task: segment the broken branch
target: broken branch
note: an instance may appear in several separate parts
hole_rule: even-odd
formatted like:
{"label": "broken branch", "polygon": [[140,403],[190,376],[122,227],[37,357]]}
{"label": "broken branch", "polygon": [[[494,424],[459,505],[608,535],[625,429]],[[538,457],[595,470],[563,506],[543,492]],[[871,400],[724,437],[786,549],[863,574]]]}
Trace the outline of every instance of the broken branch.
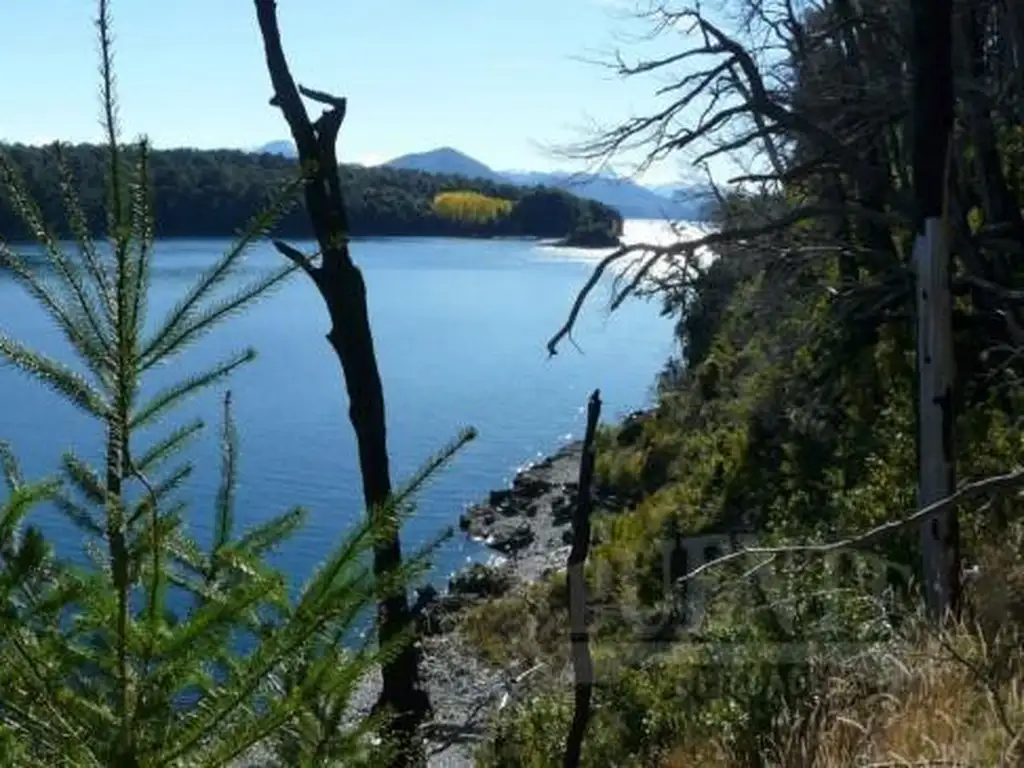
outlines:
{"label": "broken branch", "polygon": [[820,544],[788,545],[773,547],[744,547],[703,564],[678,579],[678,583],[685,583],[708,571],[743,557],[752,555],[773,556],[783,554],[822,554],[866,544],[884,535],[914,524],[927,517],[941,513],[960,503],[987,493],[1004,492],[1024,485],[1024,469],[983,479],[965,485],[951,495],[932,503],[901,519],[886,522],[857,535],[840,540]]}

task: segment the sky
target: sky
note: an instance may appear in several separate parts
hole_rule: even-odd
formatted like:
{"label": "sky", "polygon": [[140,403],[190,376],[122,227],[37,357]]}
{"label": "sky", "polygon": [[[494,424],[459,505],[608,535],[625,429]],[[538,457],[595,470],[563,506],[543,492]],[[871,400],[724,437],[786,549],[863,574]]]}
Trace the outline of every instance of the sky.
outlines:
{"label": "sky", "polygon": [[[498,170],[580,169],[551,149],[589,138],[595,125],[610,125],[656,107],[656,80],[623,80],[593,61],[616,49],[638,51],[636,22],[623,12],[624,0],[278,0],[278,11],[284,46],[297,82],[348,97],[347,118],[338,144],[341,161],[377,164],[405,153],[451,145]],[[125,139],[146,134],[157,148],[178,146],[251,148],[289,136],[281,114],[268,105],[270,86],[252,0],[111,0],[118,93]],[[0,4],[0,29],[5,30],[0,64],[0,140],[35,144],[59,139],[74,142],[100,140],[95,3],[91,0],[3,0]],[[687,171],[680,160],[669,160],[643,177],[644,183],[672,183]]]}

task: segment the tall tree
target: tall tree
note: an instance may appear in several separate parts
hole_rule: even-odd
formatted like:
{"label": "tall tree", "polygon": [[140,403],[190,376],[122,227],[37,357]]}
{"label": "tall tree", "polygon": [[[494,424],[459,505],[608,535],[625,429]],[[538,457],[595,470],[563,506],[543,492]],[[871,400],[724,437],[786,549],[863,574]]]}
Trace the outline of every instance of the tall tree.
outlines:
{"label": "tall tree", "polygon": [[[911,134],[917,233],[914,249],[918,322],[917,359],[919,374],[918,435],[919,503],[922,508],[953,494],[955,484],[952,314],[948,220],[949,175],[954,109],[952,55],[952,0],[911,0],[912,29],[910,59],[913,73]],[[927,607],[933,618],[942,619],[958,602],[960,558],[958,522],[955,507],[926,518],[921,527],[924,590]]]}
{"label": "tall tree", "polygon": [[[336,140],[345,115],[346,100],[297,85],[290,72],[281,41],[274,0],[254,0],[274,95],[270,103],[281,109],[293,137],[305,177],[304,187],[306,204],[320,249],[319,262],[281,241],[274,242],[281,253],[301,267],[315,284],[326,303],[332,325],[327,337],[340,361],[350,402],[349,415],[356,436],[365,503],[371,517],[389,514],[392,491],[386,437],[385,402],[369,319],[364,277],[350,255],[348,244],[349,229],[336,158]],[[402,746],[394,761],[396,765],[420,764],[424,759],[422,742],[417,731],[430,712],[430,700],[420,677],[420,649],[416,643],[408,643],[382,666],[383,685],[377,709],[389,708],[394,714],[394,732]],[[388,646],[410,626],[411,613],[406,590],[390,594],[378,605],[378,638],[381,646]],[[374,545],[374,571],[383,579],[402,565],[399,532],[396,526]],[[310,121],[302,96],[327,106],[320,118]]]}

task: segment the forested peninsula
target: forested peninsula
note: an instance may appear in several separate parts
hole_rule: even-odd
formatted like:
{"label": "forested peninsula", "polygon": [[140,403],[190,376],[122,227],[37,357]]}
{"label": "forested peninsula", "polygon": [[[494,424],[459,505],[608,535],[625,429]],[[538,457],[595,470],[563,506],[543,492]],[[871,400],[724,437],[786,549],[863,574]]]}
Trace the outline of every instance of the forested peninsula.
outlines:
{"label": "forested peninsula", "polygon": [[[558,239],[571,246],[602,247],[615,246],[622,231],[622,217],[608,206],[557,189],[496,184],[485,180],[381,167],[342,165],[340,171],[352,236],[536,237]],[[229,237],[266,206],[297,171],[296,161],[285,157],[234,150],[171,149],[151,151],[149,163],[157,237]],[[12,160],[43,211],[44,218],[62,234],[69,232],[60,192],[60,168],[53,148],[0,144],[0,148]],[[86,221],[93,235],[103,232],[107,222],[104,148],[96,145],[65,145],[60,148],[80,193]],[[276,225],[275,235],[304,239],[313,235],[304,203],[300,200]],[[10,240],[29,239],[31,235],[7,202],[0,197],[0,229]]]}

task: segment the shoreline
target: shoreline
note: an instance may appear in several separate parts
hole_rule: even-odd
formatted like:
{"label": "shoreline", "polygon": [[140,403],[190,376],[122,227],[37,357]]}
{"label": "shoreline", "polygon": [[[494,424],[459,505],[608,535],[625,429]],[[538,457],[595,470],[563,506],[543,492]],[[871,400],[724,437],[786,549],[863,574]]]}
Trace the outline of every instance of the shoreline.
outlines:
{"label": "shoreline", "polygon": [[[490,491],[486,499],[468,506],[460,516],[459,525],[464,535],[484,544],[492,556],[461,568],[453,574],[444,593],[422,589],[416,609],[423,636],[422,644],[424,677],[436,714],[428,732],[428,748],[441,749],[428,761],[429,768],[472,768],[475,748],[488,736],[491,716],[506,706],[513,695],[528,698],[530,669],[524,668],[522,660],[511,658],[500,670],[485,662],[461,635],[458,625],[460,615],[469,608],[515,594],[567,567],[583,442],[575,439],[518,471],[507,486]],[[620,511],[628,506],[628,501],[593,487],[593,513]],[[616,423],[627,433],[651,416],[651,409],[633,411]],[[372,691],[379,691],[379,683],[374,675]]]}
{"label": "shoreline", "polygon": [[[607,251],[619,247],[623,244],[620,237],[613,245],[576,244],[567,242],[571,236],[565,236],[558,238],[536,235],[483,234],[479,235],[451,234],[438,233],[434,234],[414,233],[407,234],[382,233],[350,235],[348,241],[356,243],[367,240],[392,240],[445,239],[470,241],[491,240],[527,242],[550,248],[593,251]],[[181,242],[219,240],[231,242],[237,239],[236,235],[226,234],[160,235],[156,242]],[[315,237],[310,234],[301,236],[295,235],[281,235],[277,237],[299,243],[315,243]],[[38,242],[31,239],[20,240],[16,239],[8,241],[9,246],[38,247]],[[58,243],[74,244],[73,238],[58,238]],[[252,245],[257,245],[263,241],[256,240]]]}
{"label": "shoreline", "polygon": [[[483,501],[468,506],[460,517],[459,526],[465,536],[484,543],[492,556],[471,563],[454,572],[443,592],[430,585],[420,588],[414,608],[421,632],[421,671],[435,714],[426,730],[429,768],[472,768],[474,751],[489,733],[491,716],[504,707],[518,678],[528,672],[514,659],[500,669],[486,663],[463,637],[458,627],[459,618],[467,609],[525,588],[564,566],[569,547],[562,544],[563,531],[568,531],[582,450],[582,441],[572,441],[547,456],[518,470],[508,487],[492,490]],[[360,682],[350,700],[349,721],[353,723],[368,715],[381,690],[379,672],[375,671]],[[252,768],[260,763],[247,763]]]}
{"label": "shoreline", "polygon": [[[486,500],[469,505],[459,518],[459,527],[469,537],[484,544],[494,554],[483,567],[507,569],[516,585],[533,583],[565,568],[571,541],[571,523],[578,487],[578,478],[583,445],[580,439],[565,443],[550,454],[519,469],[507,487],[490,491]],[[591,490],[594,514],[619,511],[629,506],[629,501],[595,485]],[[654,412],[649,408],[629,412],[616,423],[627,441]],[[452,580],[480,565],[479,561],[457,571]]]}
{"label": "shoreline", "polygon": [[[572,509],[576,496],[579,467],[582,451],[582,441],[575,440],[564,444],[552,453],[519,469],[508,486],[490,491],[486,499],[468,506],[459,519],[459,527],[467,537],[484,545],[492,553],[484,565],[488,567],[508,570],[516,583],[529,583],[543,578],[552,571],[564,566],[564,558],[558,556],[567,553]],[[473,568],[472,564],[456,572],[454,579]]]}
{"label": "shoreline", "polygon": [[[520,659],[511,658],[499,668],[485,661],[460,632],[459,619],[466,610],[521,591],[566,567],[572,512],[576,497],[582,440],[567,442],[550,454],[519,469],[508,486],[490,491],[484,500],[468,506],[460,516],[459,526],[465,535],[484,544],[493,555],[471,563],[454,572],[443,592],[428,584],[419,590],[413,609],[420,628],[421,672],[435,713],[425,729],[429,768],[473,768],[475,750],[490,735],[490,718],[514,699],[529,698],[531,669]],[[349,702],[346,722],[353,725],[369,714],[382,688],[378,669],[359,681]],[[622,510],[626,505],[625,501],[594,488],[594,512]],[[235,763],[234,768],[264,768],[275,765],[263,749],[256,749]],[[616,422],[624,429],[647,418],[651,410],[639,410]]]}

